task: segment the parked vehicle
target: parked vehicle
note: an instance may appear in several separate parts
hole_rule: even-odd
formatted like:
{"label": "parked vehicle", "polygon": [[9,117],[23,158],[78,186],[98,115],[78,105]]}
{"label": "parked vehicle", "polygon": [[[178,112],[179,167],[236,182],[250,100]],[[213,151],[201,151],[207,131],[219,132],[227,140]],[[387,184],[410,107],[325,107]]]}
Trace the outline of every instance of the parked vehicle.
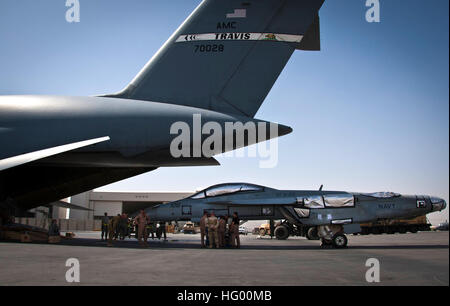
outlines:
{"label": "parked vehicle", "polygon": [[361,235],[375,234],[375,235],[384,233],[391,234],[400,233],[402,234],[407,232],[416,233],[419,231],[430,231],[430,225],[425,215],[416,218],[410,219],[397,219],[381,220],[376,222],[368,223],[361,224]]}
{"label": "parked vehicle", "polygon": [[261,236],[270,235],[270,224],[266,223],[267,224],[261,224],[259,228],[259,235]]}
{"label": "parked vehicle", "polygon": [[432,226],[431,229],[431,230],[436,231],[449,231],[449,223],[447,222],[443,222],[445,223],[440,223],[440,224],[436,226]]}
{"label": "parked vehicle", "polygon": [[183,227],[183,233],[186,234],[194,234],[196,233],[195,226],[193,222],[186,222],[186,223]]}

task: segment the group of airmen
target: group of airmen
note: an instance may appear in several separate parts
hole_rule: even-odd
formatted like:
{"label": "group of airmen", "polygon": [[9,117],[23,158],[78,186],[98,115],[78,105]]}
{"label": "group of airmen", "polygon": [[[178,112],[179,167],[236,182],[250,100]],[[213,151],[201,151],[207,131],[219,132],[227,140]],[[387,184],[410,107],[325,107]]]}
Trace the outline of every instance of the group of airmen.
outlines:
{"label": "group of airmen", "polygon": [[210,248],[226,248],[224,247],[240,248],[240,244],[239,227],[240,221],[237,212],[233,213],[232,218],[227,215],[217,218],[214,212],[209,213],[205,212],[200,221],[201,243],[201,247],[204,248],[208,246]]}
{"label": "group of airmen", "polygon": [[[123,240],[127,237],[131,238],[131,234],[135,229],[135,234],[141,246],[148,247],[147,241],[150,234],[154,237],[156,226],[147,215],[143,209],[134,219],[128,217],[125,213],[119,214],[110,218],[106,212],[102,218],[102,225],[101,240],[107,240],[109,246],[113,246],[113,241],[118,239]],[[240,248],[239,226],[240,222],[238,215],[236,211],[231,217],[227,215],[217,218],[214,212],[205,212],[200,221],[201,247],[218,248],[223,248],[227,247]],[[163,233],[166,242],[166,232],[165,225],[160,226],[161,231],[156,232],[159,239]]]}
{"label": "group of airmen", "polygon": [[[147,241],[151,233],[153,239],[154,236],[156,225],[151,222],[150,219],[142,209],[138,216],[133,219],[128,217],[126,213],[119,214],[111,218],[110,218],[106,212],[102,218],[102,225],[101,240],[107,240],[109,246],[113,246],[113,241],[118,239],[123,240],[127,237],[131,238],[131,233],[135,230],[135,234],[138,239],[140,245],[144,246],[148,246]],[[161,231],[156,233],[159,239],[163,233],[166,241],[166,235],[165,226],[160,226]]]}

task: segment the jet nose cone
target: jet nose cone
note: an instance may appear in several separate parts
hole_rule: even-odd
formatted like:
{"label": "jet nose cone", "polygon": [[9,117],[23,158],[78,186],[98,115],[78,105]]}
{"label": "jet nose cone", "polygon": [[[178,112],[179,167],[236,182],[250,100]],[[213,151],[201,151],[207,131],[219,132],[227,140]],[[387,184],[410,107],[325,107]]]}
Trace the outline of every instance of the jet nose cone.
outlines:
{"label": "jet nose cone", "polygon": [[430,197],[430,198],[432,205],[432,211],[435,212],[444,210],[447,206],[447,204],[445,200],[440,198],[434,197]]}

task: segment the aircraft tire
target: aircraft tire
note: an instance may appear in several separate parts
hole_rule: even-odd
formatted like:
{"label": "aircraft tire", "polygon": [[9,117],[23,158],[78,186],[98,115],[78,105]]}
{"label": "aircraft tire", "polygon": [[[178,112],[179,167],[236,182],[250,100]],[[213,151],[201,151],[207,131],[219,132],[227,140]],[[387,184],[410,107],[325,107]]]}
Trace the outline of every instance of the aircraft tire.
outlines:
{"label": "aircraft tire", "polygon": [[342,234],[343,233],[339,233],[335,235],[334,236],[332,242],[334,247],[339,249],[342,248],[346,248],[348,243],[348,239],[347,239],[346,235]]}
{"label": "aircraft tire", "polygon": [[281,226],[276,227],[274,231],[275,237],[279,240],[284,240],[288,239],[289,235],[289,229],[285,226],[281,225]]}
{"label": "aircraft tire", "polygon": [[320,239],[317,232],[317,228],[315,227],[313,227],[309,229],[306,234],[306,238],[309,240],[318,240]]}

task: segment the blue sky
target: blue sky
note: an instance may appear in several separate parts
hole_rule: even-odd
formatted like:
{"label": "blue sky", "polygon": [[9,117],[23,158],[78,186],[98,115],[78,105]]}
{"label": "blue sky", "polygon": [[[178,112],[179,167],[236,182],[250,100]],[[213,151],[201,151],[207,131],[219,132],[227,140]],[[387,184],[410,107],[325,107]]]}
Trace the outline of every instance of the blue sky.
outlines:
{"label": "blue sky", "polygon": [[[366,23],[365,18],[365,0],[327,0],[321,11],[322,52],[295,52],[293,56],[256,116],[260,119],[282,123],[292,127],[294,132],[279,139],[279,165],[272,169],[260,169],[256,158],[220,158],[221,167],[165,168],[102,188],[109,191],[190,191],[218,183],[233,181],[245,181],[285,189],[316,189],[322,184],[328,189],[367,192],[385,190],[411,194],[429,194],[449,199],[449,2],[445,0],[422,1],[418,0],[381,0],[381,23]],[[199,0],[81,0],[81,23],[70,24],[65,21],[65,0],[1,0],[0,5],[0,94],[48,94],[86,96],[119,91],[125,87],[179,25],[198,4]],[[431,216],[433,223],[448,218],[448,210],[443,214]]]}

